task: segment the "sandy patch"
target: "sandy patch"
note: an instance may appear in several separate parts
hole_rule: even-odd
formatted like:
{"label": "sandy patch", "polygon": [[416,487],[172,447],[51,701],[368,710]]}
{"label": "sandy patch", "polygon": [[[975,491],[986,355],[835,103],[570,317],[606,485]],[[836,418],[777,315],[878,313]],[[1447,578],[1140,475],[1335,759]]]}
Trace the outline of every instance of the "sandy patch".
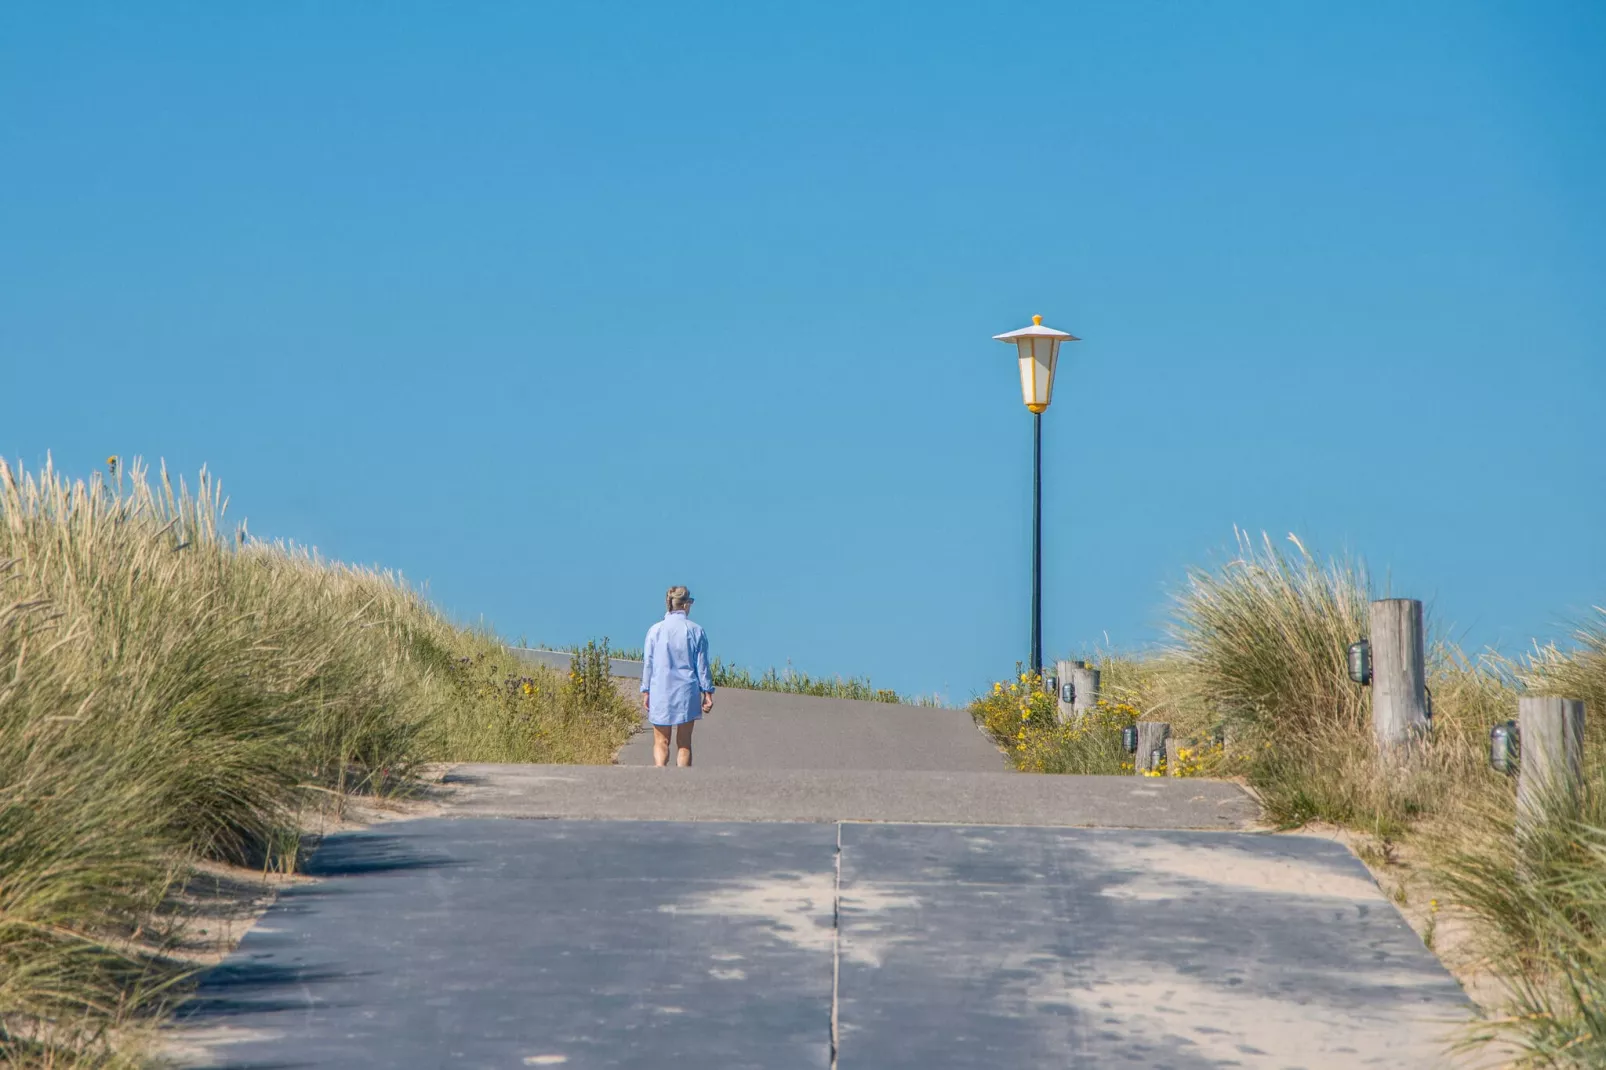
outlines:
{"label": "sandy patch", "polygon": [[714,916],[748,918],[763,921],[774,936],[791,946],[810,951],[830,952],[835,944],[834,911],[835,879],[833,874],[823,873],[736,882],[698,895],[689,899],[660,906],[659,911],[670,915]]}
{"label": "sandy patch", "polygon": [[[806,951],[840,955],[843,960],[878,967],[887,948],[912,936],[896,936],[886,933],[875,917],[890,910],[917,909],[920,900],[898,889],[859,882],[839,900],[842,913],[853,915],[851,937],[844,935],[839,947],[834,918],[835,876],[827,873],[814,875],[792,875],[762,880],[737,882],[683,901],[660,906],[661,913],[749,918],[764,922],[772,935],[788,945]],[[717,954],[710,956],[717,962],[740,961],[741,955]]]}
{"label": "sandy patch", "polygon": [[278,1040],[283,1034],[277,1031],[218,1026],[205,1028],[193,1028],[165,1034],[162,1055],[180,1067],[208,1065],[218,1060],[220,1050],[234,1044]]}
{"label": "sandy patch", "polygon": [[[1430,1070],[1460,1066],[1444,1054],[1462,1017],[1409,1016],[1404,1005],[1400,1016],[1365,1015],[1352,1008],[1324,1007],[1314,1002],[1279,999],[1185,976],[1162,966],[1146,966],[1141,974],[1116,975],[1080,982],[1052,970],[1041,973],[1022,994],[1031,1006],[1065,1006],[1088,1016],[1087,1034],[1113,1033],[1155,1045],[1161,1051],[1176,1049],[1196,1057],[1242,1067],[1275,1070],[1291,1067],[1343,1069],[1372,1066]],[[1362,972],[1355,977],[1356,984],[1371,985],[1406,982],[1411,979]]]}
{"label": "sandy patch", "polygon": [[1108,897],[1131,899],[1165,899],[1185,896],[1202,884],[1252,891],[1362,902],[1381,902],[1384,898],[1375,882],[1363,873],[1346,874],[1326,865],[1287,858],[1275,858],[1236,849],[1229,841],[1207,844],[1163,842],[1125,842],[1110,838],[1097,838],[1080,845],[1097,858],[1099,865],[1118,872],[1126,879],[1100,893]]}

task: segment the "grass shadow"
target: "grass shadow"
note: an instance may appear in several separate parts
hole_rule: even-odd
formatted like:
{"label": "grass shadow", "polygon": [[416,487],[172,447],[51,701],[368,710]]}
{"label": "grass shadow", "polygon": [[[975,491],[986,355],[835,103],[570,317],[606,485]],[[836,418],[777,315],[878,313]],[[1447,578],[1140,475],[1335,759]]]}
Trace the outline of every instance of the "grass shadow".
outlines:
{"label": "grass shadow", "polygon": [[309,876],[327,878],[361,876],[457,866],[461,863],[443,854],[419,851],[414,842],[402,836],[370,833],[336,834],[325,838],[307,860],[302,872]]}

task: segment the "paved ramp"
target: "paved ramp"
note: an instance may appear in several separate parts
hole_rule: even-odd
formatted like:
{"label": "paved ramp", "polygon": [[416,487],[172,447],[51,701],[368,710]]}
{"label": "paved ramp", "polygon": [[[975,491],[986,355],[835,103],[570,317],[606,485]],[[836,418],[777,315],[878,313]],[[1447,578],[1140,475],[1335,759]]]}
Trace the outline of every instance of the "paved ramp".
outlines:
{"label": "paved ramp", "polygon": [[[1004,772],[1009,769],[1002,754],[978,729],[967,711],[725,688],[717,691],[714,711],[699,721],[693,737],[695,764],[707,768],[819,770],[872,770]],[[645,731],[630,739],[617,757],[621,765],[652,765],[652,734]]]}
{"label": "paved ramp", "polygon": [[317,1067],[827,1068],[1070,1067],[1437,1068],[1447,1027],[1466,1013],[1461,993],[1345,850],[1324,840],[1239,834],[873,824],[427,819],[331,838],[311,863],[324,882],[290,889],[224,967],[211,973],[189,1015],[192,1066]]}
{"label": "paved ramp", "polygon": [[[1008,765],[964,710],[806,696],[777,692],[722,688],[717,691],[715,711],[698,722],[694,738],[695,761],[701,766],[749,769],[850,770],[1004,771]],[[625,745],[616,760],[624,765],[653,765],[652,734],[644,730]],[[568,653],[510,648],[510,652],[527,662],[561,670],[570,665]],[[640,680],[643,663],[613,658],[610,670],[620,680]]]}
{"label": "paved ramp", "polygon": [[634,738],[615,767],[459,765],[450,772],[447,816],[329,837],[309,862],[321,882],[289,889],[223,966],[208,974],[180,1032],[190,1065],[223,1068],[313,1067],[834,1068],[841,1070],[1073,1067],[1425,1070],[1443,1066],[1446,1034],[1471,1011],[1462,993],[1345,848],[1321,839],[1249,832],[1258,808],[1236,784],[1192,779],[1036,776],[1013,773],[963,712],[722,689],[715,712],[697,728],[695,768],[651,769],[647,736]]}
{"label": "paved ramp", "polygon": [[1130,777],[1059,777],[1001,773],[838,770],[766,770],[695,767],[688,769],[616,766],[461,765],[448,774],[447,784],[456,790],[453,812],[467,816],[620,820],[812,822],[855,821],[1194,829],[1243,829],[1256,821],[1257,807],[1236,784],[1219,781]]}

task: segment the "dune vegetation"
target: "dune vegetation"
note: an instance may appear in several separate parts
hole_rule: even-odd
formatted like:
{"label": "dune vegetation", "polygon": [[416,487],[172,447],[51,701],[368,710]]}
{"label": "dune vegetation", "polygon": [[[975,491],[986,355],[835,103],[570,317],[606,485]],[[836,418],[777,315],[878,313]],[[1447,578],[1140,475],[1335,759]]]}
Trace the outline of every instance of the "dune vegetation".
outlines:
{"label": "dune vegetation", "polygon": [[[1137,718],[1168,722],[1183,751],[1180,775],[1237,776],[1257,793],[1269,823],[1287,829],[1320,822],[1342,827],[1431,945],[1444,928],[1466,934],[1448,960],[1461,976],[1492,978],[1494,996],[1479,992],[1491,1012],[1467,1043],[1498,1039],[1514,1046],[1521,1066],[1596,1067],[1606,1065],[1606,619],[1606,609],[1579,625],[1572,644],[1537,646],[1525,657],[1469,656],[1447,640],[1430,638],[1428,674],[1434,709],[1432,732],[1399,763],[1380,763],[1372,738],[1370,691],[1349,680],[1345,648],[1369,631],[1368,608],[1375,587],[1359,561],[1320,561],[1294,539],[1290,549],[1240,536],[1237,556],[1217,570],[1196,570],[1173,601],[1169,642],[1147,657],[1099,655],[1104,702],[1085,723],[1058,724],[1054,698],[1028,673],[998,684],[975,700],[972,713],[1024,772],[1131,772],[1131,760],[1119,745],[1120,729]],[[1512,780],[1487,766],[1489,729],[1514,716],[1522,693],[1585,699],[1587,788],[1581,807],[1518,835]]]}
{"label": "dune vegetation", "polygon": [[[227,525],[222,491],[205,472],[194,487],[117,462],[86,482],[0,465],[0,1065],[63,1067],[139,1066],[142,1035],[184,996],[189,970],[151,923],[196,865],[209,859],[271,871],[292,869],[316,816],[358,797],[385,799],[417,792],[432,764],[453,761],[608,762],[639,719],[608,675],[606,642],[577,649],[567,674],[520,663],[494,635],[453,625],[396,574],[335,563],[292,545],[265,543]],[[1269,822],[1288,829],[1317,821],[1343,827],[1430,944],[1451,928],[1466,934],[1455,951],[1457,972],[1493,977],[1500,993],[1468,1045],[1498,1039],[1515,1046],[1523,1066],[1606,1066],[1606,610],[1581,623],[1571,644],[1539,647],[1520,659],[1468,655],[1442,639],[1429,647],[1435,727],[1401,765],[1380,766],[1371,741],[1369,693],[1347,679],[1345,646],[1364,633],[1373,584],[1362,566],[1246,539],[1223,567],[1195,572],[1175,600],[1171,641],[1147,657],[1100,655],[1104,700],[1083,724],[1061,725],[1040,681],[1020,673],[975,700],[971,711],[1025,772],[1129,773],[1120,730],[1138,719],[1166,720],[1183,746],[1180,774],[1236,776],[1257,792]],[[1539,827],[1517,828],[1511,781],[1486,767],[1488,728],[1514,715],[1519,694],[1559,694],[1587,701],[1589,783],[1582,806]],[[891,701],[897,697],[862,682],[720,668],[719,684]]]}
{"label": "dune vegetation", "polygon": [[[783,669],[772,666],[760,672],[724,661],[716,656],[711,661],[710,674],[715,687],[788,693],[817,697],[839,698],[907,705],[941,706],[941,700],[935,695],[906,696],[892,689],[874,687],[869,677],[816,676],[795,668],[789,664]],[[609,657],[633,661],[641,661],[645,653],[638,647],[606,649]],[[564,652],[579,652],[585,648],[574,646],[560,649]]]}
{"label": "dune vegetation", "polygon": [[222,491],[205,472],[194,488],[111,460],[109,474],[73,482],[49,467],[31,474],[0,463],[0,1064],[52,1067],[118,1065],[137,1057],[132,1036],[184,994],[185,971],[147,924],[199,859],[281,870],[293,865],[311,815],[353,797],[407,794],[430,763],[455,760],[607,762],[638,723],[636,712],[613,686],[598,647],[580,653],[568,675],[515,664],[495,636],[454,626],[395,574],[332,563],[293,546],[262,543],[226,526]]}

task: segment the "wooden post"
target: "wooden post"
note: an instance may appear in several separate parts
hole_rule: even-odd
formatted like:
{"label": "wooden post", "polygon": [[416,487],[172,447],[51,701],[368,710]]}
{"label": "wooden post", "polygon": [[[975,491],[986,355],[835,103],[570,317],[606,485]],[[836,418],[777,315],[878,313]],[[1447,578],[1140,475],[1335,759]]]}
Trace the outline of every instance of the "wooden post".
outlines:
{"label": "wooden post", "polygon": [[1074,684],[1073,672],[1078,663],[1067,660],[1058,660],[1056,664],[1055,672],[1059,682],[1060,692],[1056,697],[1057,703],[1057,716],[1060,723],[1065,723],[1072,719],[1074,712],[1073,704],[1065,702],[1063,698],[1064,685],[1068,683]]}
{"label": "wooden post", "polygon": [[1562,807],[1569,815],[1576,811],[1583,777],[1584,702],[1578,700],[1550,697],[1524,697],[1519,699],[1520,756],[1517,802],[1519,821],[1543,822],[1552,806]]}
{"label": "wooden post", "polygon": [[1374,736],[1380,751],[1387,751],[1408,742],[1427,727],[1425,696],[1425,645],[1422,602],[1412,599],[1386,599],[1371,602],[1370,610]]}
{"label": "wooden post", "polygon": [[[1074,719],[1079,720],[1097,701],[1099,692],[1100,670],[1088,667],[1085,662],[1062,660],[1056,663],[1056,672],[1061,688],[1057,708],[1058,719],[1063,723]],[[1063,686],[1069,682],[1073,688],[1073,703],[1063,702]]]}
{"label": "wooden post", "polygon": [[1168,776],[1175,777],[1180,776],[1180,763],[1177,752],[1181,749],[1179,741],[1168,734],[1165,741],[1166,769]]}
{"label": "wooden post", "polygon": [[1166,753],[1165,742],[1169,735],[1170,724],[1163,722],[1147,722],[1139,721],[1136,726],[1138,731],[1138,740],[1137,751],[1134,757],[1134,774],[1141,775],[1149,769],[1151,756],[1154,751],[1158,751],[1162,754]]}
{"label": "wooden post", "polygon": [[1084,663],[1079,663],[1073,671],[1073,677],[1075,688],[1075,699],[1074,704],[1076,716],[1080,718],[1098,702],[1100,687],[1100,670],[1088,666]]}

